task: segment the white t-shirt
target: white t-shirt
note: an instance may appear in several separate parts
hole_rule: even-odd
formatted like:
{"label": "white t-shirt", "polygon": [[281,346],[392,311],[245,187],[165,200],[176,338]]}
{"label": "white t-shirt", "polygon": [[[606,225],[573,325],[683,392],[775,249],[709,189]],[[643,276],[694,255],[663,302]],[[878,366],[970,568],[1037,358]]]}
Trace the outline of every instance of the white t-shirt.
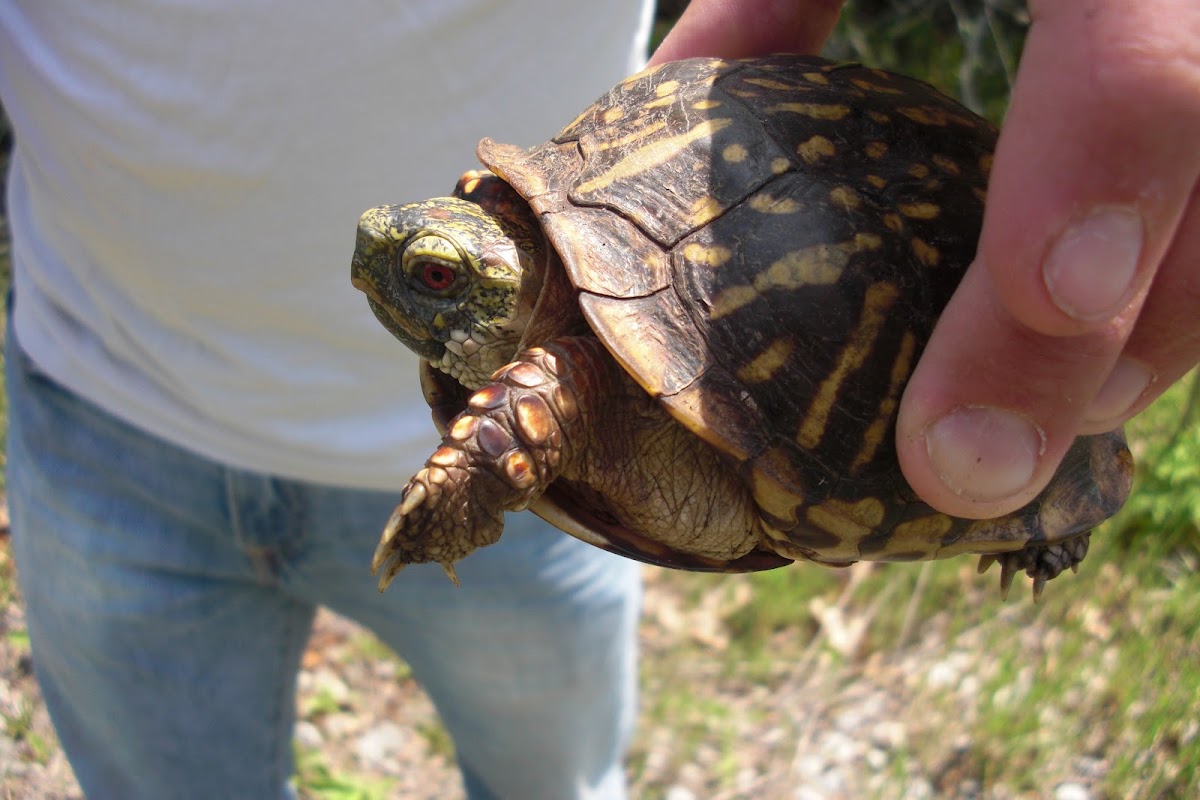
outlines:
{"label": "white t-shirt", "polygon": [[641,66],[652,10],[650,1],[566,2],[559,0],[358,0],[300,3],[277,0],[123,0],[103,4],[70,0],[0,0],[0,93],[17,135],[8,193],[15,273],[17,337],[35,362],[53,378],[108,411],[170,441],[232,465],[303,479],[352,486],[398,489],[437,441],[418,386],[416,360],[378,324],[348,277],[357,218],[367,207],[448,194],[462,170],[475,167],[474,145],[483,135],[528,147],[549,137],[616,80]]}

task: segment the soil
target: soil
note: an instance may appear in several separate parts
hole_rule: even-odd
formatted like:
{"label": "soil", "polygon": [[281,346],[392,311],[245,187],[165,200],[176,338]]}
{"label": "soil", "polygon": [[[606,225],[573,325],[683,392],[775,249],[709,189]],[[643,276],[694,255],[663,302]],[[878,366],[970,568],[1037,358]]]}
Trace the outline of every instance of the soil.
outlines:
{"label": "soil", "polygon": [[[723,653],[731,644],[725,621],[750,588],[736,579],[697,601],[679,576],[647,568],[646,612],[640,633],[643,658],[642,721],[629,761],[631,797],[673,800],[984,797],[1001,798],[1027,795],[981,782],[982,769],[970,732],[981,686],[979,671],[990,633],[985,627],[951,636],[946,620],[929,619],[903,635],[905,646],[869,652],[862,639],[872,614],[843,602],[862,572],[848,571],[841,598],[815,601],[797,617],[817,635],[796,655],[747,671],[730,670]],[[331,792],[329,787],[381,786],[379,797],[455,800],[463,796],[450,744],[431,705],[404,667],[353,623],[324,611],[317,618],[299,684],[297,741],[302,753],[302,797],[368,797],[364,794]],[[0,612],[0,708],[6,723],[0,739],[0,799],[71,800],[82,797],[57,743],[32,674],[20,606],[14,596]],[[1106,766],[1102,760],[1078,755],[1051,770],[1058,777],[1038,796],[1075,800],[1099,797]],[[1047,633],[1034,626],[1026,631],[1030,647],[1044,647]],[[680,685],[688,687],[687,700],[672,708],[670,699]],[[7,541],[0,538],[0,570],[9,571]],[[995,624],[1014,624],[1004,618],[1012,606],[1001,609]]]}

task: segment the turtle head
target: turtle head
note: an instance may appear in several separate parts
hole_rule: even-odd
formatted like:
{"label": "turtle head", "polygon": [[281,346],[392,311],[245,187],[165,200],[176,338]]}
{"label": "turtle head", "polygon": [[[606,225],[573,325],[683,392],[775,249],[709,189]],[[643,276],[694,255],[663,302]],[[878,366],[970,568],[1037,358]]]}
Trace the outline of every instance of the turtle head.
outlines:
{"label": "turtle head", "polygon": [[413,351],[472,390],[484,385],[495,370],[512,361],[541,289],[544,267],[542,238],[523,200],[518,209],[507,205],[494,210],[454,196],[403,205],[384,206],[367,210],[360,219],[352,265],[351,283],[367,295],[369,305],[381,324]]}

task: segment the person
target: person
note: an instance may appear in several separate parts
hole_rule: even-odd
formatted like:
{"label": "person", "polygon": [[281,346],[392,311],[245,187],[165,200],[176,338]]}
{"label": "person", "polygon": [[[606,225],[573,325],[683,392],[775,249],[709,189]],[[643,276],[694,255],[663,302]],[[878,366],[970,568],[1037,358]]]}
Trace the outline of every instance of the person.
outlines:
{"label": "person", "polygon": [[8,186],[14,277],[5,363],[9,396],[8,485],[14,547],[36,673],[61,743],[89,799],[289,797],[296,675],[316,608],[323,605],[365,624],[407,660],[452,737],[468,798],[620,798],[626,795],[622,761],[635,719],[639,566],[569,538],[529,514],[511,516],[503,542],[458,565],[459,589],[437,567],[412,567],[383,595],[369,572],[372,551],[404,484],[438,441],[419,388],[415,361],[376,321],[348,278],[357,218],[368,207],[450,193],[483,135],[527,146],[544,141],[604,90],[643,63],[653,3],[630,0],[588,5],[545,0],[294,3],[0,1],[0,94],[16,135]]}
{"label": "person", "polygon": [[[1111,430],[1140,411],[1200,361],[1200,51],[1200,5],[1193,0],[1029,0],[1031,25],[996,152],[977,257],[941,318],[903,394],[896,434],[901,466],[914,491],[935,508],[952,515],[982,519],[1017,510],[1044,488],[1075,435]],[[836,22],[842,0],[694,0],[652,58],[652,63],[694,55],[740,57],[779,51],[817,52]]]}

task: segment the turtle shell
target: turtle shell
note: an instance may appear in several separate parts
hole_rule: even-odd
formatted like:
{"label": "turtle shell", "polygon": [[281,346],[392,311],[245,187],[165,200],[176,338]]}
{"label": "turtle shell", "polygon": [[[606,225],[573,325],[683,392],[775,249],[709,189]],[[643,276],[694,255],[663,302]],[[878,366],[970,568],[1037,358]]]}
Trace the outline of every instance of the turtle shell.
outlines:
{"label": "turtle shell", "polygon": [[669,63],[638,74],[615,86],[550,141],[528,150],[483,140],[479,159],[527,199],[561,258],[586,319],[617,361],[683,425],[728,456],[754,494],[780,553],[832,563],[939,558],[959,552],[1002,552],[1080,534],[1114,513],[1128,492],[1130,465],[1121,435],[1086,438],[1076,444],[1058,478],[1029,508],[999,521],[957,520],[918,502],[898,470],[893,426],[901,393],[941,310],[975,254],[996,132],[989,123],[921,81],[851,64],[784,55],[743,61],[696,59]]}

